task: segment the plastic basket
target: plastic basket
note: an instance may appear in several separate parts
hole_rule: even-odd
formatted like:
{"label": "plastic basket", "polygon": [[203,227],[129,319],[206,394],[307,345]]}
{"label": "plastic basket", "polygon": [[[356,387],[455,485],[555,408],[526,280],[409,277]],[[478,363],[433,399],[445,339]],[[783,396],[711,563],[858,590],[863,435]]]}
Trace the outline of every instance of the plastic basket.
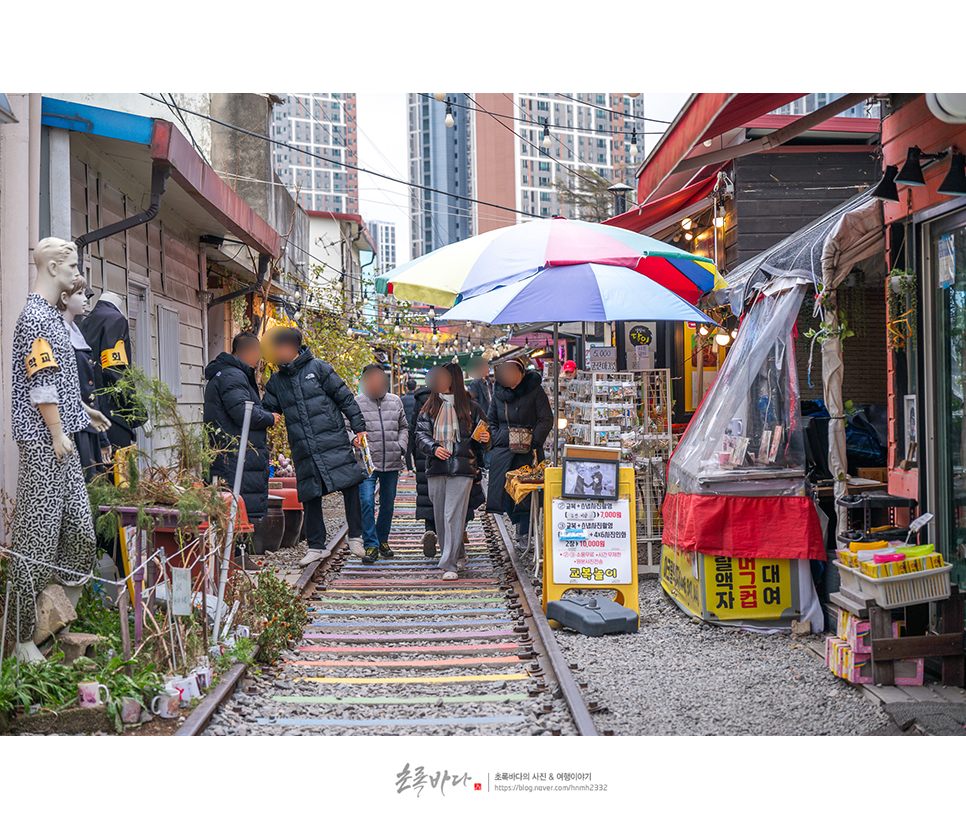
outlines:
{"label": "plastic basket", "polygon": [[877,578],[869,577],[857,569],[849,567],[836,560],[835,564],[840,573],[840,587],[858,591],[873,597],[879,607],[888,609],[949,598],[951,591],[950,576],[952,565],[897,576]]}

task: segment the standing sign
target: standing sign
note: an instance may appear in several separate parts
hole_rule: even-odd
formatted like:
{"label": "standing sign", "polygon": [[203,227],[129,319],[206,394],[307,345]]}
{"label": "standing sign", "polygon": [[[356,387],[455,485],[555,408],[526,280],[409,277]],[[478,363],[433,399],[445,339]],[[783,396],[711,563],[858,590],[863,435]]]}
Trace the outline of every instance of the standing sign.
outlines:
{"label": "standing sign", "polygon": [[172,588],[171,611],[176,616],[191,615],[191,573],[190,568],[182,568],[172,567],[171,572],[171,584]]}
{"label": "standing sign", "polygon": [[594,587],[614,589],[618,603],[639,613],[635,503],[632,497],[636,488],[634,468],[625,466],[619,469],[617,500],[562,498],[562,467],[547,467],[545,471],[544,498],[544,551],[546,560],[543,572],[543,599],[544,611],[549,600],[560,600],[568,589]]}
{"label": "standing sign", "polygon": [[553,556],[553,578],[556,585],[587,585],[628,584],[632,579],[630,500],[602,501],[563,499],[554,499],[552,503],[551,522],[551,544]]}
{"label": "standing sign", "polygon": [[594,372],[616,372],[617,368],[617,364],[616,347],[587,346],[585,358],[586,362],[586,370]]}
{"label": "standing sign", "polygon": [[657,326],[655,322],[627,322],[625,326],[625,343],[628,371],[640,371],[653,369],[655,355]]}

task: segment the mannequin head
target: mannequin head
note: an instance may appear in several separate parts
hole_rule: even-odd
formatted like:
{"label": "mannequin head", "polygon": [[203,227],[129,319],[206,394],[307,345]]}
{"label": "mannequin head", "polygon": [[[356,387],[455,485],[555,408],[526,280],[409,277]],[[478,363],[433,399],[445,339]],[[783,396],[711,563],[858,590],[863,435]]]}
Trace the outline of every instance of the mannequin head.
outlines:
{"label": "mannequin head", "polygon": [[127,310],[126,299],[116,293],[106,290],[101,292],[98,300],[103,301],[112,305],[126,317],[127,315]]}
{"label": "mannequin head", "polygon": [[83,315],[87,310],[86,280],[78,275],[70,289],[62,293],[56,306],[64,315],[65,320],[70,323],[79,315]]}
{"label": "mannequin head", "polygon": [[50,237],[41,240],[34,249],[34,260],[37,271],[36,291],[52,304],[56,305],[60,299],[61,293],[70,291],[76,279],[80,278],[78,271],[78,253],[74,243]]}

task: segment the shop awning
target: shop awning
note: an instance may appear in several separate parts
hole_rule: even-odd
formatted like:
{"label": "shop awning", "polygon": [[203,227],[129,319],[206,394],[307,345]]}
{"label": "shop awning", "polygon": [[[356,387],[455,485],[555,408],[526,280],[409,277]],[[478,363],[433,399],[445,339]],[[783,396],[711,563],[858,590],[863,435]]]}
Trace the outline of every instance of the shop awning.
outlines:
{"label": "shop awning", "polygon": [[151,183],[151,164],[157,160],[171,166],[171,178],[181,189],[168,189],[162,200],[162,212],[169,206],[204,233],[218,234],[228,232],[261,254],[278,257],[281,250],[281,239],[278,233],[241,198],[201,157],[188,140],[171,122],[53,98],[42,97],[42,124],[65,129],[87,136],[141,182]]}
{"label": "shop awning", "polygon": [[725,166],[722,164],[712,169],[710,175],[685,187],[674,193],[604,221],[604,224],[613,225],[636,232],[642,233],[690,206],[695,205],[709,196],[714,188],[717,180],[717,173]]}
{"label": "shop awning", "polygon": [[754,93],[701,93],[692,95],[638,170],[638,203],[645,204],[649,198],[697,144],[720,135],[801,97],[802,93],[789,94],[785,93],[766,94]]}

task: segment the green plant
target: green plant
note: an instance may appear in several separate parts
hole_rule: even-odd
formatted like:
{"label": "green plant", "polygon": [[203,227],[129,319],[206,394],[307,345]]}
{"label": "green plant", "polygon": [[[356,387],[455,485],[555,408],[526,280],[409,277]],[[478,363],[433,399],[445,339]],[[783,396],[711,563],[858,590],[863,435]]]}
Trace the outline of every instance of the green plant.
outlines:
{"label": "green plant", "polygon": [[888,303],[888,319],[887,323],[888,343],[891,350],[896,351],[904,349],[909,340],[915,340],[917,329],[918,281],[915,271],[895,269],[889,274],[887,295]]}
{"label": "green plant", "polygon": [[164,684],[161,676],[150,663],[138,669],[134,659],[126,661],[120,656],[113,656],[98,670],[93,673],[93,679],[108,687],[107,712],[119,734],[123,729],[120,715],[123,698],[130,697],[137,699],[143,707],[157,694],[162,691]]}
{"label": "green plant", "polygon": [[250,638],[238,637],[231,649],[220,656],[215,660],[214,669],[218,674],[224,674],[234,665],[238,663],[249,665],[253,663],[258,647]]}
{"label": "green plant", "polygon": [[308,613],[306,604],[296,589],[278,576],[276,571],[264,570],[258,574],[257,583],[252,590],[250,616],[255,620],[264,620],[265,624],[259,637],[260,648],[258,658],[272,663],[278,659],[283,649],[287,648],[290,642],[300,638],[308,618]]}
{"label": "green plant", "polygon": [[63,657],[63,653],[56,653],[51,658],[35,663],[20,663],[19,668],[19,681],[17,675],[17,662],[15,657],[8,657],[0,665],[0,712],[9,712],[18,707],[29,707],[38,703],[42,708],[58,709],[74,702],[78,699],[77,684],[85,678],[80,677],[82,670],[76,670],[59,662]]}

